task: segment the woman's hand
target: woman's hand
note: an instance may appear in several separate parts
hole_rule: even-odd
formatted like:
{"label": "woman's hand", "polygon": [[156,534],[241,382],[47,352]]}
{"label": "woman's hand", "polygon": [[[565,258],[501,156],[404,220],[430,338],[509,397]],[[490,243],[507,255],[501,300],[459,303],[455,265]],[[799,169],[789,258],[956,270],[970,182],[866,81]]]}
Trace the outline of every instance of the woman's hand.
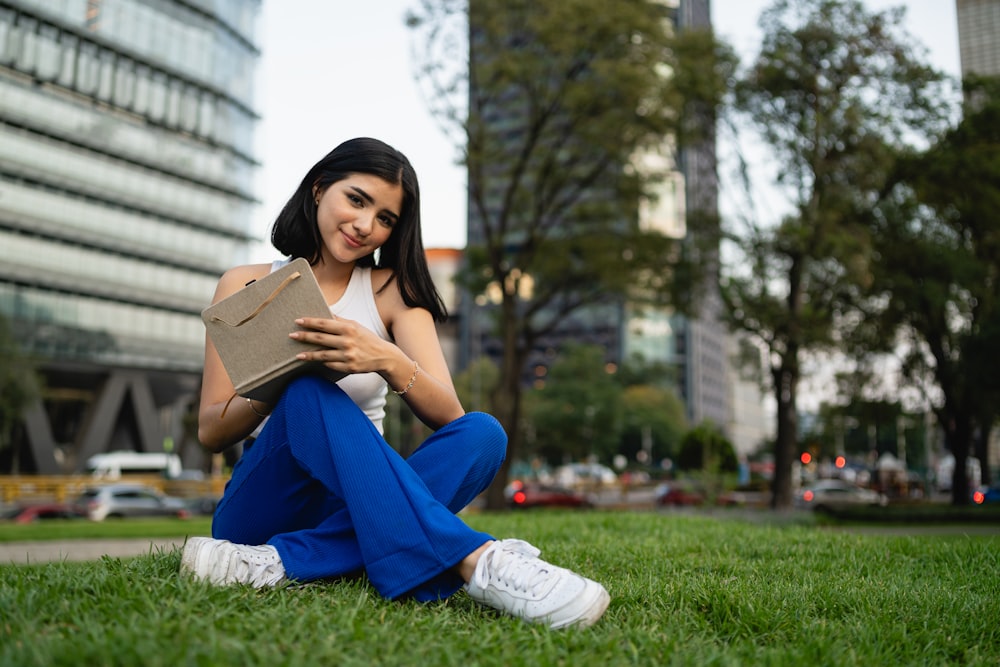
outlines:
{"label": "woman's hand", "polygon": [[354,321],[333,316],[332,318],[301,318],[294,321],[305,330],[289,333],[290,337],[301,342],[320,346],[324,349],[306,351],[297,355],[298,359],[322,363],[332,370],[347,374],[375,372],[385,375],[391,372],[405,355],[394,345],[382,339],[370,330]]}
{"label": "woman's hand", "polygon": [[424,309],[399,306],[388,323],[394,333],[394,342],[387,341],[356,322],[342,318],[301,318],[295,322],[304,329],[290,334],[293,339],[320,346],[324,349],[302,352],[297,358],[324,363],[331,370],[343,373],[378,372],[395,392],[405,392],[403,398],[418,417],[434,430],[461,416],[464,412],[455,392],[431,315]]}

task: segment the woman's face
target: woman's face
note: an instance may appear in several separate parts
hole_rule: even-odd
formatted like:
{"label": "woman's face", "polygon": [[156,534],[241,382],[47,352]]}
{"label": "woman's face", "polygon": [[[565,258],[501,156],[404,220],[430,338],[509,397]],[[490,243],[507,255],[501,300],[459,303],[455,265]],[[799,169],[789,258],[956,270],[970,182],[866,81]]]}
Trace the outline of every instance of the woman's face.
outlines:
{"label": "woman's face", "polygon": [[403,191],[401,185],[394,184],[369,174],[351,174],[342,180],[332,183],[323,190],[316,190],[314,197],[319,199],[317,206],[317,221],[323,244],[323,257],[344,263],[350,263],[370,254],[387,241],[402,212]]}

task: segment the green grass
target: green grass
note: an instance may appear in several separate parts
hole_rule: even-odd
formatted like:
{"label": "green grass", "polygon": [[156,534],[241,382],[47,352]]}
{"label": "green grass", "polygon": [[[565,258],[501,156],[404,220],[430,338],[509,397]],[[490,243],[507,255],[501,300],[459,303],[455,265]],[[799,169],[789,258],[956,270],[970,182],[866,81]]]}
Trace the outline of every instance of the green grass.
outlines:
{"label": "green grass", "polygon": [[437,604],[383,601],[364,579],[265,591],[239,587],[216,588],[178,576],[179,552],[174,550],[128,559],[107,558],[97,562],[0,567],[0,665],[459,665],[463,667],[486,665],[781,665],[997,665],[1000,660],[1000,537],[890,537],[826,530],[798,524],[752,523],[734,519],[675,514],[594,512],[475,514],[466,518],[475,527],[502,537],[519,536],[542,548],[544,556],[604,582],[613,599],[603,620],[590,629],[554,632],[500,616],[459,594]]}
{"label": "green grass", "polygon": [[206,535],[210,533],[211,517],[195,517],[190,519],[162,518],[133,518],[118,520],[110,519],[100,522],[92,522],[84,519],[78,520],[49,520],[20,525],[9,523],[0,523],[0,543],[9,542],[65,539],[170,538],[197,535]]}

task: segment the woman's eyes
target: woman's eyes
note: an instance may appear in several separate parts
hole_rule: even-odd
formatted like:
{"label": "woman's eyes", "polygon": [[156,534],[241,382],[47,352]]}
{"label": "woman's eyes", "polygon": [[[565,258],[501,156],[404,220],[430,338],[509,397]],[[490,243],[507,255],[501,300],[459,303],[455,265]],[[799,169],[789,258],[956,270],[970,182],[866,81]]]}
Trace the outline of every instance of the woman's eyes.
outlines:
{"label": "woman's eyes", "polygon": [[[347,199],[359,208],[363,208],[367,202],[361,197],[352,193],[347,193]],[[378,215],[378,220],[384,225],[391,228],[395,225],[397,220],[394,216],[388,215]]]}

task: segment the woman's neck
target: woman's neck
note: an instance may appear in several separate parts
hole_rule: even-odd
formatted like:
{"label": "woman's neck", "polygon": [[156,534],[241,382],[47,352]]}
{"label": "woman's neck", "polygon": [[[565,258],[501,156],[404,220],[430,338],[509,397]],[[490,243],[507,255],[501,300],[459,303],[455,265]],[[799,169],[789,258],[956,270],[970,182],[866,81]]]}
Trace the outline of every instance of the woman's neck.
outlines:
{"label": "woman's neck", "polygon": [[328,303],[334,303],[339,300],[346,290],[351,278],[355,265],[354,263],[341,263],[322,260],[311,268]]}

